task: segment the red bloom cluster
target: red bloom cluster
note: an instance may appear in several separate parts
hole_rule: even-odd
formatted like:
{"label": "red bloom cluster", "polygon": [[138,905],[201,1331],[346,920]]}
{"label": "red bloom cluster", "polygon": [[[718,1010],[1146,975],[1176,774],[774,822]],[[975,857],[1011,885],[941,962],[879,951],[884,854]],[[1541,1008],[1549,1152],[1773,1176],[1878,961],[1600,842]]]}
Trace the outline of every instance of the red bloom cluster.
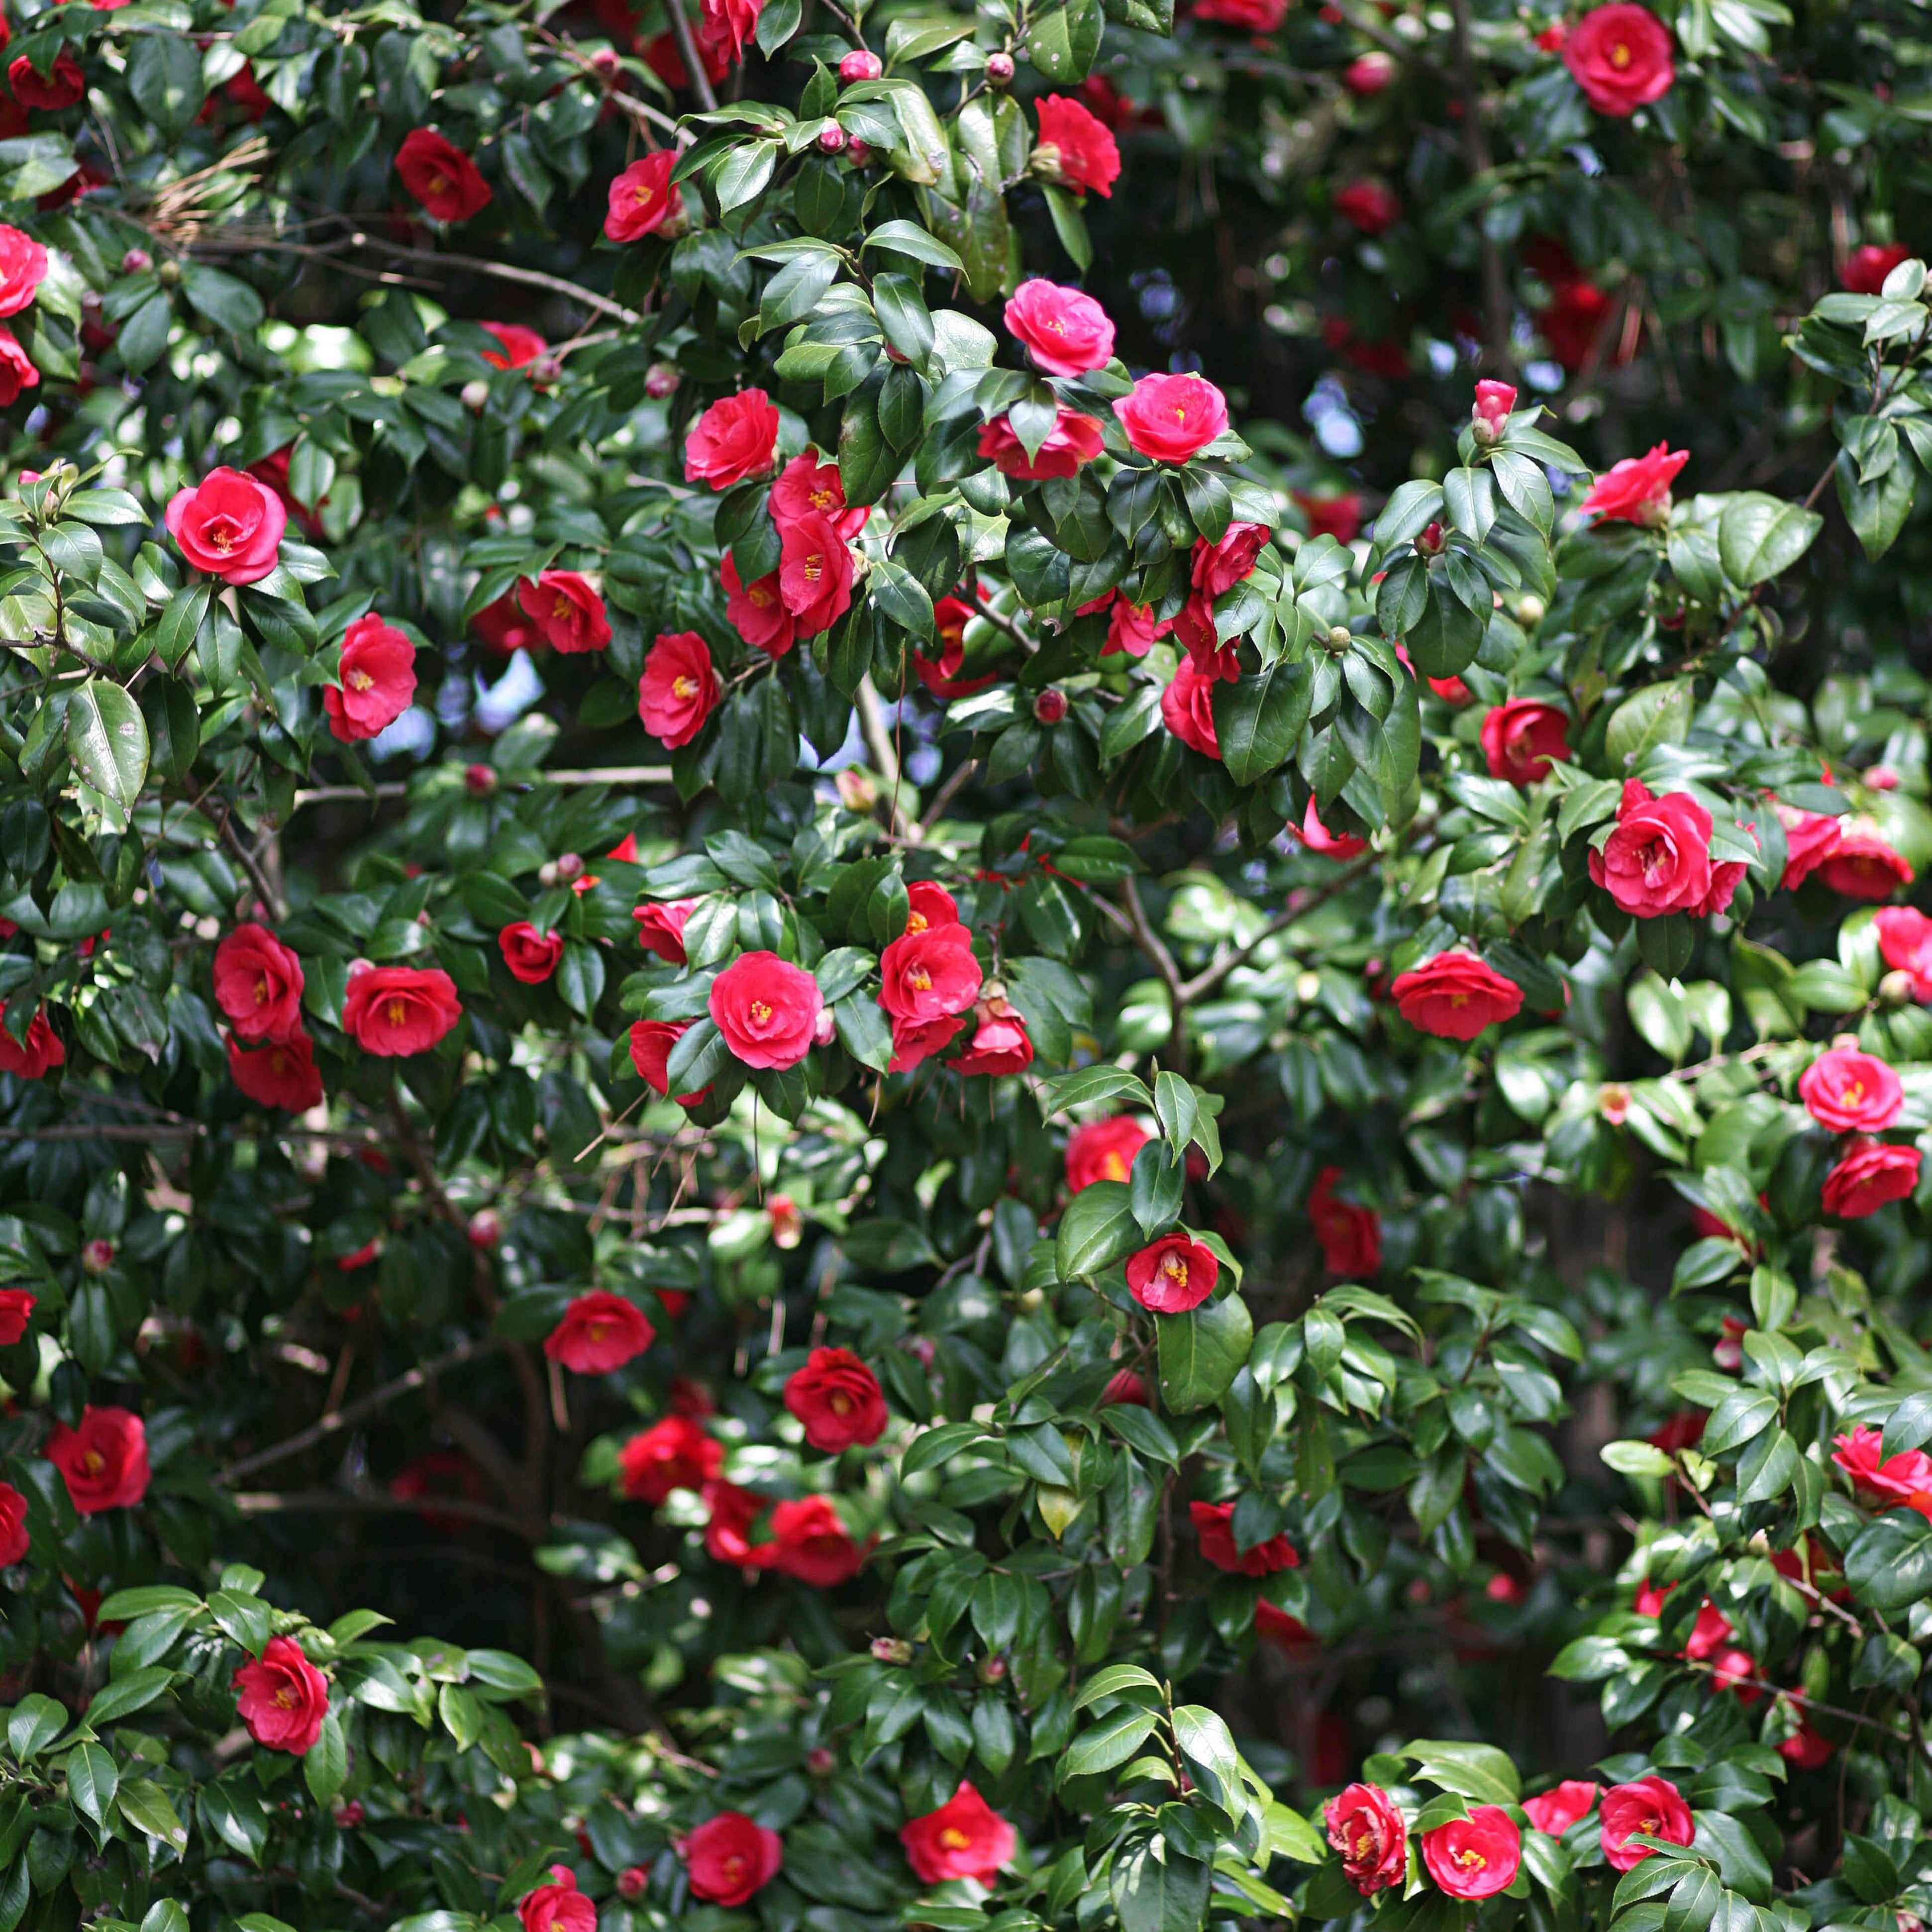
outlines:
{"label": "red bloom cluster", "polygon": [[742,954],[713,980],[707,1010],[734,1057],[748,1066],[771,1070],[786,1069],[801,1061],[819,1036],[821,1015],[829,1019],[817,982],[811,974],[766,950]]}
{"label": "red bloom cluster", "polygon": [[675,1489],[700,1490],[722,1470],[723,1447],[692,1418],[674,1413],[627,1440],[620,1453],[620,1482],[623,1494],[629,1498],[656,1504],[662,1503]]}
{"label": "red bloom cluster", "polygon": [[756,1493],[721,1479],[706,1484],[702,1494],[710,1515],[704,1535],[707,1551],[714,1558],[748,1569],[772,1569],[817,1588],[832,1588],[849,1580],[863,1566],[872,1546],[854,1542],[830,1498],[818,1493],[777,1502],[766,1515],[766,1499]]}
{"label": "red bloom cluster", "polygon": [[890,1417],[877,1378],[858,1357],[844,1348],[822,1347],[812,1349],[805,1365],[788,1377],[782,1395],[786,1409],[802,1424],[806,1441],[814,1448],[834,1454],[854,1446],[868,1446],[878,1440]]}
{"label": "red bloom cluster", "polygon": [[1278,1534],[1243,1552],[1236,1544],[1231,1526],[1236,1504],[1191,1502],[1189,1512],[1203,1557],[1216,1568],[1257,1578],[1284,1569],[1298,1567],[1300,1558],[1283,1534]]}
{"label": "red bloom cluster", "polygon": [[1657,798],[1639,781],[1630,778],[1624,782],[1616,827],[1600,850],[1591,853],[1588,866],[1593,882],[1607,889],[1619,908],[1640,918],[1658,917],[1681,911],[1700,918],[1725,910],[1746,868],[1742,860],[1713,864],[1708,852],[1712,827],[1709,814],[1690,794],[1673,792]]}
{"label": "red bloom cluster", "polygon": [[1332,1166],[1322,1169],[1305,1204],[1330,1274],[1371,1276],[1380,1272],[1382,1258],[1379,1222],[1373,1210],[1340,1199],[1334,1192],[1336,1184],[1344,1178],[1342,1169]]}
{"label": "red bloom cluster", "polygon": [[919,928],[911,927],[886,946],[880,960],[881,984],[877,1000],[892,1022],[893,1050],[890,1070],[905,1072],[947,1047],[965,1024],[964,1014],[975,1005],[983,980],[982,970],[973,952],[971,931],[958,921],[954,902],[941,889],[928,886],[921,892]]}
{"label": "red bloom cluster", "polygon": [[1932,1520],[1932,1457],[1920,1449],[1906,1450],[1888,1458],[1882,1458],[1882,1433],[1862,1424],[1834,1439],[1833,1462],[1850,1478],[1856,1488],[1885,1507],[1907,1506]]}

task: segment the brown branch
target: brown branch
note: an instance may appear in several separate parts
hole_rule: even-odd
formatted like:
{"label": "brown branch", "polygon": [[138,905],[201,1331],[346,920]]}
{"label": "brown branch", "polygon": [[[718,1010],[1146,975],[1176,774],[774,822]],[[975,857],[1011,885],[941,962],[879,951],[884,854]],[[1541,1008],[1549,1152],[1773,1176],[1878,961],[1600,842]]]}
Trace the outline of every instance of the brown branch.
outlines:
{"label": "brown branch", "polygon": [[396,257],[468,269],[499,279],[541,288],[564,296],[633,326],[642,321],[642,316],[608,298],[548,273],[465,255],[404,247],[359,235],[350,237],[350,244]]}
{"label": "brown branch", "polygon": [[1132,876],[1122,880],[1121,892],[1130,926],[1137,944],[1155,965],[1167,992],[1171,1015],[1171,1031],[1168,1054],[1172,1071],[1185,1077],[1188,1059],[1185,1016],[1190,998],[1172,955],[1148,920]]}
{"label": "brown branch", "polygon": [[505,1530],[526,1540],[532,1540],[528,1525],[508,1513],[464,1498],[364,1496],[329,1491],[292,1492],[241,1492],[231,1498],[244,1516],[286,1513],[440,1514],[464,1519]]}
{"label": "brown branch", "polygon": [[719,104],[699,54],[682,0],[664,0],[665,8],[688,80],[706,112],[715,112]]}

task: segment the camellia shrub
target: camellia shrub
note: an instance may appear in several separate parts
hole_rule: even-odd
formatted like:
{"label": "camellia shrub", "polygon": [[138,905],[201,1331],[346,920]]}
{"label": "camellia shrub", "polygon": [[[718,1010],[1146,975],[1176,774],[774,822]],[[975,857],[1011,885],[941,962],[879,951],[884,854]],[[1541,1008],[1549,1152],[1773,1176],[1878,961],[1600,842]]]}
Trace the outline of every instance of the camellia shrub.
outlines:
{"label": "camellia shrub", "polygon": [[1304,1918],[1402,1932],[1913,1932],[1932,1912],[1932,1773],[1918,1686],[1932,1628],[1932,933],[1922,469],[1932,464],[1929,44],[1899,0],[1807,11],[1770,0],[1506,8],[1498,0],[574,0],[556,7],[68,0],[7,14],[0,133],[0,1932],[1194,1932]]}

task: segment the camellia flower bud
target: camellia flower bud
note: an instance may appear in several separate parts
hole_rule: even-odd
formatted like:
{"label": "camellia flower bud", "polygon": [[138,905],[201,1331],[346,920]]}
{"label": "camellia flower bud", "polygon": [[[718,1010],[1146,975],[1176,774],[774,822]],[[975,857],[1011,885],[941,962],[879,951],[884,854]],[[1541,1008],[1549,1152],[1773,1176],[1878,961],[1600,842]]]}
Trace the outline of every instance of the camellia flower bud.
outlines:
{"label": "camellia flower bud", "polygon": [[1330,627],[1326,640],[1330,647],[1337,650],[1346,649],[1352,641],[1354,634],[1348,625],[1339,622]]}
{"label": "camellia flower bud", "polygon": [[1010,84],[1015,74],[1015,64],[1012,55],[1002,52],[994,52],[987,56],[985,70],[988,83],[995,88],[1004,88]]}
{"label": "camellia flower bud", "polygon": [[333,1821],[339,1828],[350,1829],[359,1825],[364,1816],[364,1808],[359,1801],[350,1800],[337,1808],[332,1814]]}
{"label": "camellia flower bud", "polygon": [[1007,1675],[1007,1664],[1004,1656],[995,1654],[983,1657],[976,1666],[976,1674],[982,1684],[991,1685],[1003,1681]]}
{"label": "camellia flower bud", "polygon": [[1425,556],[1433,556],[1442,553],[1446,540],[1440,522],[1432,522],[1414,538],[1414,546],[1417,551]]}
{"label": "camellia flower bud", "polygon": [[473,797],[486,797],[494,793],[498,784],[497,774],[491,766],[480,763],[470,763],[464,767],[464,778],[466,790]]}
{"label": "camellia flower bud", "polygon": [[820,152],[828,154],[836,154],[843,151],[848,145],[848,136],[844,130],[836,119],[828,118],[822,125],[817,136],[817,144]]}
{"label": "camellia flower bud", "polygon": [[466,1230],[468,1240],[472,1246],[482,1250],[494,1250],[502,1239],[502,1222],[495,1210],[485,1208],[470,1217]]}
{"label": "camellia flower bud", "polygon": [[97,1238],[86,1242],[82,1251],[81,1260],[83,1270],[91,1276],[98,1276],[105,1274],[113,1264],[116,1251],[112,1244],[104,1239]]}
{"label": "camellia flower bud", "polygon": [[808,1772],[813,1776],[823,1778],[832,1775],[838,1766],[835,1753],[821,1745],[812,1748],[806,1754],[805,1763]]}
{"label": "camellia flower bud", "polygon": [[847,158],[854,167],[862,169],[869,165],[873,158],[873,149],[869,143],[860,138],[855,137],[850,139],[846,151]]}
{"label": "camellia flower bud", "polygon": [[473,414],[479,414],[488,404],[490,392],[489,383],[482,378],[475,378],[464,384],[458,394],[463,406]]}
{"label": "camellia flower bud", "polygon": [[883,74],[883,64],[878,55],[863,48],[851,50],[842,57],[837,70],[839,80],[848,84],[878,80]]}
{"label": "camellia flower bud", "polygon": [[178,260],[170,259],[162,262],[157,272],[160,280],[164,286],[171,287],[179,284],[182,274],[182,266]]}
{"label": "camellia flower bud", "polygon": [[859,767],[850,766],[841,770],[835,776],[834,784],[842,803],[850,811],[861,814],[870,813],[876,806],[879,796],[877,784],[869,775]]}
{"label": "camellia flower bud", "polygon": [[152,266],[152,257],[146,250],[137,247],[128,249],[124,255],[121,266],[124,273],[131,274],[146,270]]}
{"label": "camellia flower bud", "polygon": [[1064,692],[1054,687],[1048,687],[1036,694],[1033,704],[1034,716],[1040,724],[1048,726],[1057,724],[1066,715],[1068,700]]}
{"label": "camellia flower bud", "polygon": [[1540,621],[1545,614],[1546,608],[1543,599],[1533,595],[1526,595],[1518,601],[1516,614],[1520,622],[1526,625],[1534,624]]}
{"label": "camellia flower bud", "polygon": [[1898,1010],[1910,1003],[1914,997],[1912,976],[1904,970],[1892,970],[1884,974],[1876,990],[1880,1004],[1889,1010]]}
{"label": "camellia flower bud", "polygon": [[897,1666],[909,1665],[915,1653],[911,1642],[898,1638],[879,1637],[873,1640],[870,1646],[872,1656],[883,1664]]}
{"label": "camellia flower bud", "polygon": [[592,54],[590,60],[592,68],[609,83],[618,73],[620,68],[620,57],[614,49],[602,47]]}
{"label": "camellia flower bud", "polygon": [[1474,440],[1479,447],[1492,447],[1503,436],[1518,394],[1515,386],[1485,379],[1477,382],[1472,418]]}
{"label": "camellia flower bud", "polygon": [[803,1224],[802,1215],[795,1202],[788,1196],[773,1195],[767,1202],[767,1211],[773,1244],[782,1250],[790,1250],[799,1246],[802,1237]]}
{"label": "camellia flower bud", "polygon": [[646,1888],[650,1876],[645,1868],[635,1865],[626,1868],[618,1874],[615,1882],[620,1895],[628,1900],[640,1898]]}
{"label": "camellia flower bud", "polygon": [[664,400],[675,393],[680,383],[680,373],[674,365],[661,362],[652,364],[646,372],[645,386],[646,395],[655,400]]}
{"label": "camellia flower bud", "polygon": [[546,889],[555,886],[560,882],[556,861],[546,860],[538,868],[539,884]]}
{"label": "camellia flower bud", "polygon": [[562,884],[570,884],[581,876],[584,870],[584,860],[575,852],[568,852],[560,856],[555,862],[556,880]]}

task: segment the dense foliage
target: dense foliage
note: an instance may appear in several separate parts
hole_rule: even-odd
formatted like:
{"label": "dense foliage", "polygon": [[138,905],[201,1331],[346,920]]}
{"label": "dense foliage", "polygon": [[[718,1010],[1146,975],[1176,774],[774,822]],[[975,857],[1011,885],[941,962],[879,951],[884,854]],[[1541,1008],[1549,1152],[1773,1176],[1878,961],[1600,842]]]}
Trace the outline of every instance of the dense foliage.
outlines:
{"label": "dense foliage", "polygon": [[1062,1],[575,1],[561,8],[70,0],[11,13],[0,109],[0,1932],[471,1932],[1183,1931],[1300,1917],[1420,1932],[1913,1928],[1932,1913],[1932,1771],[1918,1687],[1932,1626],[1932,922],[1911,901],[1931,856],[1921,468],[1932,466],[1932,304],[1924,296],[1932,43],[1899,0],[1507,8],[1495,0]]}

